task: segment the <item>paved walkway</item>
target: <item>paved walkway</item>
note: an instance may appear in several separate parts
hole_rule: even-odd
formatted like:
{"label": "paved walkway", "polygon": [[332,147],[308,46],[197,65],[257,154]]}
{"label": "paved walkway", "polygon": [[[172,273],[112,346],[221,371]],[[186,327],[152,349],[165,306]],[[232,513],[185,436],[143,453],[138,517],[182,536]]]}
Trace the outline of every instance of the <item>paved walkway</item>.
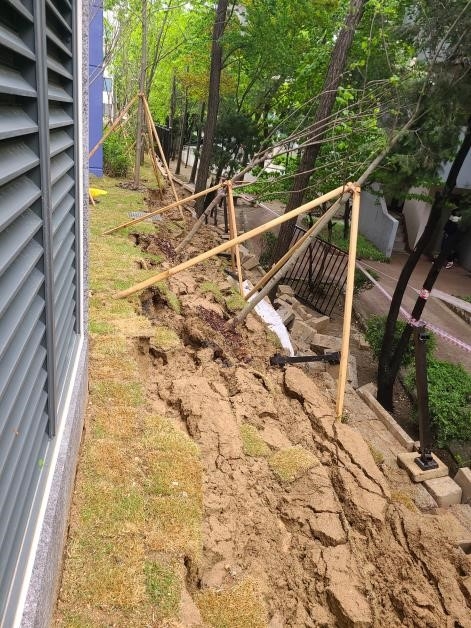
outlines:
{"label": "paved walkway", "polygon": [[[449,334],[468,344],[471,344],[471,326],[450,310],[448,306],[438,298],[430,296],[422,315],[422,319],[442,329]],[[447,294],[455,296],[471,296],[471,273],[460,267],[456,266],[451,269],[442,269],[434,287]],[[392,294],[403,266],[407,258],[407,253],[394,253],[389,264],[378,262],[361,262],[367,270],[373,268],[379,275],[378,282],[388,293]],[[361,292],[356,298],[356,307],[363,316],[367,317],[377,314],[386,314],[389,309],[389,301],[377,287]],[[421,287],[431,265],[429,260],[422,258],[419,262],[411,278],[403,300],[403,307],[410,313],[417,298],[417,292]],[[452,362],[462,363],[465,368],[471,372],[471,352],[465,351],[445,340],[437,336],[437,357]]]}

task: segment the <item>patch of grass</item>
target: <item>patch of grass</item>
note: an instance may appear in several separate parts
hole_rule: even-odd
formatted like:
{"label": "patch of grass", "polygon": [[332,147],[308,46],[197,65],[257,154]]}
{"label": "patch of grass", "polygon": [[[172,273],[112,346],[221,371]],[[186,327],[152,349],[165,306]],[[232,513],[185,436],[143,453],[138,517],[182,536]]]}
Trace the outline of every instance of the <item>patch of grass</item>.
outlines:
{"label": "patch of grass", "polygon": [[227,308],[230,312],[234,312],[239,311],[243,309],[247,303],[243,297],[239,293],[239,292],[234,290],[230,295],[225,298],[225,303]]}
{"label": "patch of grass", "polygon": [[196,602],[204,622],[212,628],[266,628],[267,622],[267,614],[260,594],[255,583],[247,578],[230,589],[217,591],[207,589],[197,594]]}
{"label": "patch of grass", "polygon": [[268,461],[270,467],[277,477],[282,481],[291,482],[302,476],[307,471],[311,468],[318,465],[319,462],[315,455],[301,446],[297,446],[281,449],[272,455]]}
{"label": "patch of grass", "polygon": [[157,326],[151,339],[151,343],[162,350],[167,351],[180,347],[181,345],[180,339],[176,332],[169,328],[164,326]]}
{"label": "patch of grass", "polygon": [[267,341],[271,343],[276,349],[282,349],[282,345],[280,340],[277,334],[271,330],[267,329],[269,330],[266,330],[266,335]]}
{"label": "patch of grass", "polygon": [[263,440],[255,427],[247,423],[243,423],[240,428],[240,430],[243,446],[243,450],[246,455],[254,457],[266,457],[270,455],[271,451],[267,444]]}
{"label": "patch of grass", "polygon": [[221,292],[218,286],[214,282],[206,281],[200,285],[200,290],[202,294],[208,294],[208,293],[213,295],[217,303],[224,306],[225,301],[224,297]]}
{"label": "patch of grass", "polygon": [[[90,390],[85,433],[77,476],[61,589],[54,625],[83,628],[114,625],[120,627],[144,628],[177,617],[182,556],[189,555],[197,560],[201,553],[202,495],[202,469],[197,445],[167,419],[149,414],[145,387],[135,356],[134,338],[145,334],[167,345],[176,341],[168,329],[153,327],[145,317],[139,315],[139,300],[137,296],[127,300],[113,298],[117,285],[125,287],[150,276],[154,271],[137,269],[134,261],[143,256],[123,230],[111,236],[101,236],[103,230],[126,220],[128,212],[143,210],[144,204],[141,193],[115,187],[117,181],[104,177],[92,184],[109,191],[98,205],[90,210],[91,225],[90,256],[91,295],[90,302]],[[179,309],[178,299],[164,286],[165,298],[175,309]],[[163,566],[156,560],[155,550],[164,553],[169,559]],[[141,223],[138,230],[154,232],[154,225]]]}
{"label": "patch of grass", "polygon": [[154,285],[154,287],[167,304],[175,313],[180,314],[181,312],[181,303],[176,294],[172,292],[168,285],[164,282],[159,282]]}
{"label": "patch of grass", "polygon": [[410,496],[406,493],[400,490],[396,490],[391,492],[391,501],[394,503],[399,503],[405,506],[405,507],[413,512],[418,512],[414,502]]}
{"label": "patch of grass", "polygon": [[157,613],[160,618],[164,618],[176,615],[178,611],[181,595],[181,580],[175,571],[175,567],[171,568],[162,563],[154,562],[146,562],[145,566],[146,590],[150,598],[151,602],[157,606]]}
{"label": "patch of grass", "polygon": [[469,302],[467,303],[471,303],[471,295],[466,295],[468,296],[463,296],[457,297],[464,301]]}
{"label": "patch of grass", "polygon": [[385,459],[383,453],[380,451],[369,442],[367,442],[368,446],[369,449],[375,463],[380,468],[383,464]]}

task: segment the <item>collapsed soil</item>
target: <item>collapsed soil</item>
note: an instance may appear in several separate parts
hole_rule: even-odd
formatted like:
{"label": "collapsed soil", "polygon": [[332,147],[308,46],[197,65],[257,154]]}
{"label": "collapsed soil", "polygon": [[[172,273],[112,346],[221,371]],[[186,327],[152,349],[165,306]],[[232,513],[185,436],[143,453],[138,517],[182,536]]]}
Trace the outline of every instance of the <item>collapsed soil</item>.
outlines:
{"label": "collapsed soil", "polygon": [[[182,626],[204,625],[208,618],[197,609],[204,591],[231,592],[241,583],[250,581],[259,593],[266,618],[243,623],[244,609],[240,609],[240,620],[212,625],[289,627],[312,626],[368,626],[471,627],[471,559],[456,546],[456,521],[446,513],[430,514],[420,513],[406,495],[398,495],[374,460],[362,436],[351,426],[334,420],[334,405],[324,373],[314,379],[297,367],[269,368],[269,357],[278,350],[262,322],[253,314],[233,333],[224,325],[230,314],[214,293],[203,293],[201,285],[209,280],[217,285],[222,295],[229,294],[231,287],[224,272],[225,260],[213,259],[171,279],[168,284],[181,303],[180,314],[169,307],[169,300],[161,290],[151,289],[142,294],[142,310],[155,325],[174,331],[178,341],[167,348],[150,336],[135,338],[136,350],[152,410],[171,418],[199,444],[204,470],[204,515],[203,548],[199,559],[185,557],[188,595],[182,618]],[[136,238],[144,250],[164,256],[177,245],[179,230],[170,223],[159,225],[157,236]],[[184,258],[220,243],[213,228],[203,228],[185,253]],[[255,438],[257,448],[247,440],[248,432]]]}

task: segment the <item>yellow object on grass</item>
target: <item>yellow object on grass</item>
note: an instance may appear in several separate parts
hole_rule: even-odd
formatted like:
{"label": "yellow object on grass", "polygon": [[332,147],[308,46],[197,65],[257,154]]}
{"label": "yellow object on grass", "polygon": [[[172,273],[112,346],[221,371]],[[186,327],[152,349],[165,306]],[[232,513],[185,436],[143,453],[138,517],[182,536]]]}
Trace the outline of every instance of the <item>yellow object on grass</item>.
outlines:
{"label": "yellow object on grass", "polygon": [[107,195],[109,193],[105,190],[103,190],[98,188],[90,187],[89,189],[89,193],[92,198],[95,199],[101,196]]}

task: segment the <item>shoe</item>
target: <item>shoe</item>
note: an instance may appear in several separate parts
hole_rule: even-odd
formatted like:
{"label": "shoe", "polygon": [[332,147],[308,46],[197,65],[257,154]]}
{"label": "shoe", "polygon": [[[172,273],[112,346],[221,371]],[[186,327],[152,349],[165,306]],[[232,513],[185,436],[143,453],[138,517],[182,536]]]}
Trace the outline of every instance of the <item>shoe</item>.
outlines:
{"label": "shoe", "polygon": [[447,269],[449,269],[453,267],[454,265],[454,263],[452,262],[448,262],[445,267]]}

